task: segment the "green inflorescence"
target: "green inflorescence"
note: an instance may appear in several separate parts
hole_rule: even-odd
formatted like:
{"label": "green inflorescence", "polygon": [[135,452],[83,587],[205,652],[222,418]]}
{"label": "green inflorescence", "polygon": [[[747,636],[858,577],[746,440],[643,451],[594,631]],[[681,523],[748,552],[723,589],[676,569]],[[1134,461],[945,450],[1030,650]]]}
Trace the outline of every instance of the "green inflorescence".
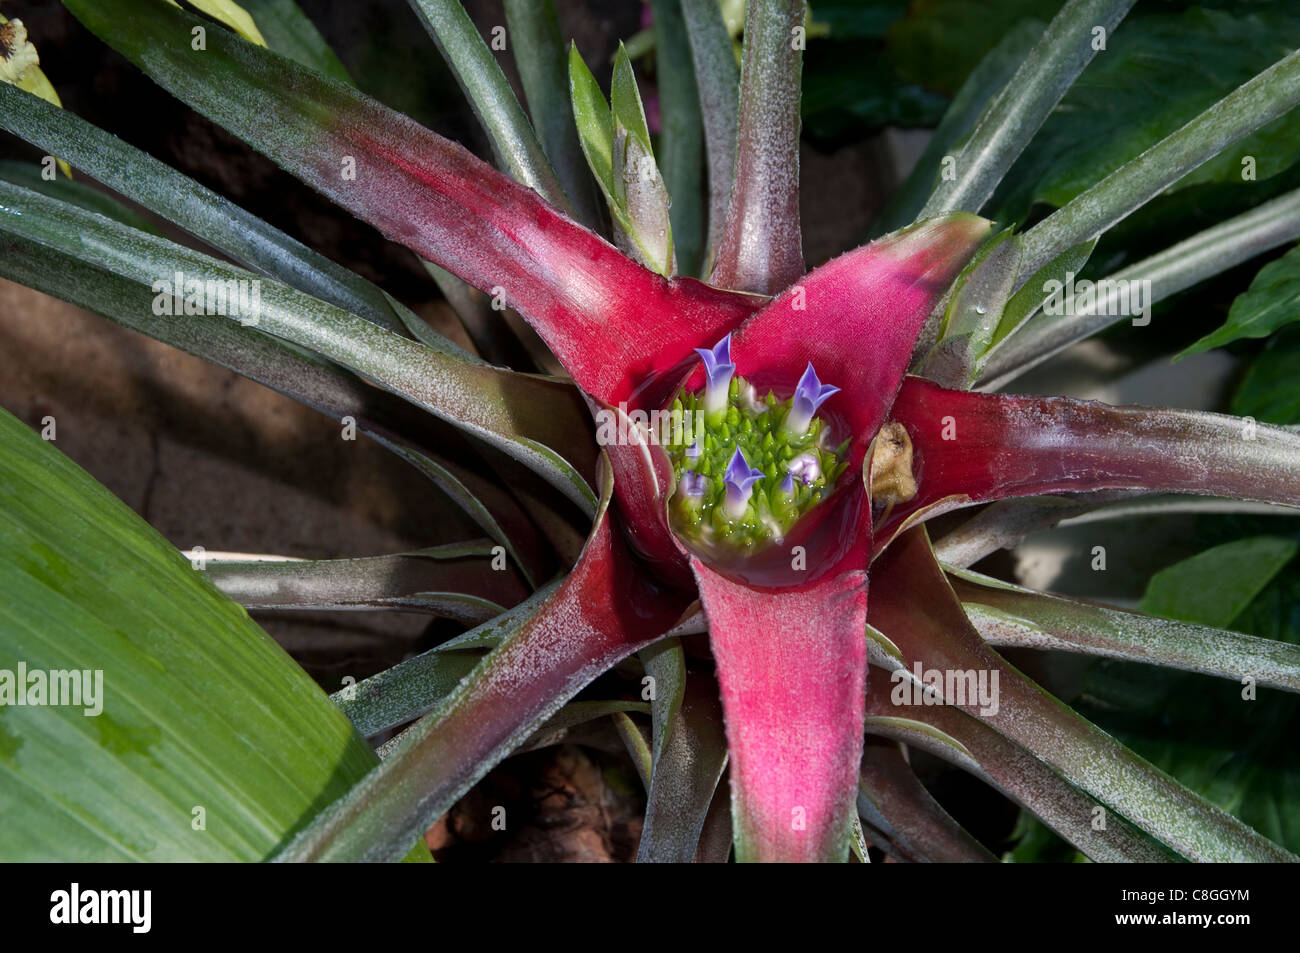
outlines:
{"label": "green inflorescence", "polygon": [[[848,465],[845,456],[850,440],[832,446],[830,427],[824,419],[814,416],[803,435],[784,433],[782,426],[794,398],[778,399],[771,391],[762,399],[742,377],[731,378],[726,409],[707,416],[703,409],[703,392],[680,395],[671,406],[674,423],[671,436],[664,446],[673,465],[676,490],[669,506],[674,530],[687,540],[710,547],[720,547],[742,555],[781,541],[803,515],[827,497]],[[749,466],[762,471],[741,514],[733,517],[726,505],[725,475],[738,448]],[[682,478],[688,472],[702,477],[703,495],[682,493]],[[792,462],[801,475],[786,481]]]}

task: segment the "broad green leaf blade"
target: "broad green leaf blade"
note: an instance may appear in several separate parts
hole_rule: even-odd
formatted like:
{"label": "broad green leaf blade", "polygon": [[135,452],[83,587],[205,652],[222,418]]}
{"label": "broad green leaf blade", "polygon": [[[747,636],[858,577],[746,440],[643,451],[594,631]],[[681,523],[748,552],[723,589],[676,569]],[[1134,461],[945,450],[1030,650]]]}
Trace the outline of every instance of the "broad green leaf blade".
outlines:
{"label": "broad green leaf blade", "polygon": [[1263,536],[1239,540],[1215,547],[1153,575],[1141,604],[1142,612],[1174,619],[1199,621],[1218,626],[1226,626],[1247,606],[1280,570],[1294,558],[1300,546],[1294,538]]}
{"label": "broad green leaf blade", "polygon": [[[978,212],[992,195],[1004,176],[1067,91],[1104,45],[1105,37],[1108,37],[1136,0],[1069,0],[1049,25],[1040,42],[1031,51],[999,95],[995,96],[955,156],[955,177],[941,180],[921,212],[920,219],[952,211]],[[1102,30],[1103,46],[1099,47],[1097,30]]]}
{"label": "broad green leaf blade", "polygon": [[[982,389],[996,389],[1074,343],[1123,320],[1149,320],[1149,306],[1269,250],[1300,237],[1300,191],[1293,191],[1212,227],[1110,276],[1102,294],[1097,295],[1090,306],[1083,301],[1069,314],[1023,314],[1028,320],[989,357],[983,372]],[[1039,298],[1035,309],[1043,302],[1043,278],[1065,279],[1063,270],[1054,275],[1035,275],[1017,292],[1016,300],[1027,294]],[[1134,291],[1141,292],[1145,308],[1140,318],[1131,313]],[[1125,307],[1120,295],[1127,289],[1130,307]]]}
{"label": "broad green leaf blade", "polygon": [[1292,327],[1274,336],[1265,349],[1252,361],[1233,398],[1232,413],[1245,417],[1251,417],[1265,422],[1283,425],[1300,424],[1300,389],[1294,385],[1300,374],[1300,328]]}
{"label": "broad green leaf blade", "polygon": [[703,248],[704,213],[702,202],[704,183],[704,135],[700,112],[700,101],[681,0],[651,0],[657,41],[655,55],[657,85],[660,98],[661,129],[658,148],[659,164],[667,194],[671,196],[671,232],[678,273],[699,275]]}
{"label": "broad green leaf blade", "polygon": [[1024,238],[1024,273],[1032,273],[1070,247],[1097,236],[1179,180],[1255,130],[1290,111],[1300,100],[1300,49],[1238,87],[1209,108],[1113,172],[1026,232]]}
{"label": "broad green leaf blade", "polygon": [[352,83],[350,75],[319,31],[294,0],[243,0],[243,5],[259,26],[268,47],[303,65],[339,82]]}
{"label": "broad green leaf blade", "polygon": [[507,570],[503,549],[497,558],[499,569],[493,569],[494,547],[483,541],[464,544],[452,544],[406,553],[383,556],[329,560],[212,558],[206,561],[205,571],[220,590],[246,608],[269,609],[406,610],[424,612],[476,625],[494,617],[526,597],[521,581]]}
{"label": "broad green leaf blade", "polygon": [[[222,311],[227,321],[250,325],[334,362],[536,468],[563,493],[587,513],[594,510],[594,496],[579,471],[556,451],[528,434],[535,434],[590,460],[592,452],[583,432],[565,426],[565,419],[583,419],[571,389],[561,383],[460,360],[398,336],[327,303],[270,280],[256,280],[254,275],[167,241],[135,231],[104,218],[0,182],[0,199],[10,212],[0,215],[0,231],[26,241],[32,263],[58,255],[91,260],[128,284],[124,290],[144,312],[170,316],[183,308],[177,304],[194,296],[194,308]],[[38,274],[27,279],[32,286],[98,311],[107,310],[98,295],[71,283],[65,274]],[[8,274],[8,260],[0,262],[0,272]],[[238,299],[224,297],[229,286]]]}
{"label": "broad green leaf blade", "polygon": [[505,10],[510,40],[534,128],[544,150],[579,220],[590,228],[597,228],[601,220],[597,196],[579,142],[570,104],[568,61],[553,0],[505,0]]}
{"label": "broad green leaf blade", "polygon": [[804,29],[805,0],[751,0],[747,6],[738,119],[735,170],[727,216],[709,282],[720,287],[773,295],[797,281],[806,271],[803,257],[799,202],[799,165],[800,99],[803,44],[796,42],[797,32]]}
{"label": "broad green leaf blade", "polygon": [[410,0],[458,81],[492,143],[498,166],[519,182],[535,190],[558,209],[569,210],[568,200],[525,114],[498,63],[459,0]]}
{"label": "broad green leaf blade", "polygon": [[700,101],[699,110],[704,130],[708,167],[708,240],[702,274],[708,274],[725,225],[733,178],[738,127],[739,73],[730,38],[716,0],[681,0],[681,10],[691,51]]}
{"label": "broad green leaf blade", "polygon": [[[80,469],[7,413],[0,412],[0,586],[0,699],[0,809],[12,822],[0,829],[0,855],[6,860],[153,861],[262,860],[376,764],[376,758],[305,673],[236,605],[219,594],[168,542]],[[96,696],[75,706],[18,704],[3,693],[15,690],[14,671],[21,665],[31,674],[56,670],[92,674]]]}
{"label": "broad green leaf blade", "polygon": [[[950,572],[950,581],[973,625],[990,645],[1060,650],[1148,663],[1300,692],[1300,647],[1219,628],[1115,609],[1038,593],[969,572]],[[1243,554],[1242,563],[1226,562],[1229,552],[1214,554],[1220,565],[1228,565],[1238,579],[1229,579],[1224,603],[1237,607],[1232,584],[1246,582],[1241,577],[1246,571],[1261,572],[1265,583],[1272,577],[1257,552],[1251,557],[1238,548],[1231,555]],[[1218,616],[1219,601],[1204,598],[1205,586],[1218,593],[1217,580],[1206,581],[1192,566],[1178,588],[1201,586],[1187,604],[1210,603]],[[1167,576],[1154,591],[1166,599],[1174,587]]]}
{"label": "broad green leaf blade", "polygon": [[478,668],[412,729],[382,765],[322,814],[277,856],[281,860],[394,860],[462,794],[594,678],[621,659],[662,637],[679,618],[687,602],[653,585],[636,568],[620,536],[612,531],[607,510],[613,480],[605,463],[602,483],[603,494],[595,526],[574,570],[523,625],[498,644]]}
{"label": "broad green leaf blade", "polygon": [[[377,287],[168,166],[76,116],[0,84],[0,126],[40,148],[64,157],[75,167],[182,228],[251,269],[277,279],[394,331],[402,327],[395,304]],[[432,343],[438,349],[470,360],[470,354],[438,335]]]}
{"label": "broad green leaf blade", "polygon": [[1200,339],[1180,353],[1179,357],[1202,352],[1245,338],[1260,338],[1269,336],[1283,326],[1300,319],[1300,245],[1262,268],[1252,281],[1248,289],[1233,301],[1224,326]]}

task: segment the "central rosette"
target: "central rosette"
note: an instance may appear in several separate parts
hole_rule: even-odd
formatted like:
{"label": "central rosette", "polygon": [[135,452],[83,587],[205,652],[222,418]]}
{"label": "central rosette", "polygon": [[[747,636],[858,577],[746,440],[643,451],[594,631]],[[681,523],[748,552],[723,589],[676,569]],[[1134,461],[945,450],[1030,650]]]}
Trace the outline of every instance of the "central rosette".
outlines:
{"label": "central rosette", "polygon": [[684,540],[703,549],[744,556],[781,542],[802,516],[830,495],[847,464],[848,437],[838,441],[829,422],[817,416],[820,406],[840,389],[821,383],[810,363],[790,396],[783,399],[770,390],[765,395],[734,371],[729,335],[711,349],[699,349],[707,381],[701,391],[680,394],[672,403],[673,434],[664,447],[674,467],[675,489],[669,506],[672,527]]}

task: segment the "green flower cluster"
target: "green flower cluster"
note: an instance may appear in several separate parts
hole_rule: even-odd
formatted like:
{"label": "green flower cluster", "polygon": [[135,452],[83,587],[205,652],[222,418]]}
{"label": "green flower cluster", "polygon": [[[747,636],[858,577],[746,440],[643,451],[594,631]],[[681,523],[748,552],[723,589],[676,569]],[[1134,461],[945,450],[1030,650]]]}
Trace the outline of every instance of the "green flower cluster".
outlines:
{"label": "green flower cluster", "polygon": [[688,542],[743,555],[783,540],[798,519],[828,496],[847,466],[848,438],[835,447],[827,421],[814,416],[801,434],[784,427],[794,398],[778,399],[771,391],[761,400],[750,383],[737,376],[729,381],[726,407],[706,414],[703,392],[680,395],[671,406],[674,424],[670,441],[664,447],[674,467],[675,489],[669,505],[673,529]]}

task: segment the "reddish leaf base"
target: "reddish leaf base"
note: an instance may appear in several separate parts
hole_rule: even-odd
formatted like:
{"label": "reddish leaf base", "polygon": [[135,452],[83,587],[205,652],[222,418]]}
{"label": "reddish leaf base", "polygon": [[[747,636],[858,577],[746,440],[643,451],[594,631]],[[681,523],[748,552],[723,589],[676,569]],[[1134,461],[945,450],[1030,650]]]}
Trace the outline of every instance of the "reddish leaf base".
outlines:
{"label": "reddish leaf base", "polygon": [[845,861],[862,747],[866,657],[864,633],[867,603],[865,571],[853,570],[831,577],[803,591],[757,591],[728,580],[693,558],[692,565],[710,621],[710,636],[722,693],[730,753],[737,859],[741,861]]}

